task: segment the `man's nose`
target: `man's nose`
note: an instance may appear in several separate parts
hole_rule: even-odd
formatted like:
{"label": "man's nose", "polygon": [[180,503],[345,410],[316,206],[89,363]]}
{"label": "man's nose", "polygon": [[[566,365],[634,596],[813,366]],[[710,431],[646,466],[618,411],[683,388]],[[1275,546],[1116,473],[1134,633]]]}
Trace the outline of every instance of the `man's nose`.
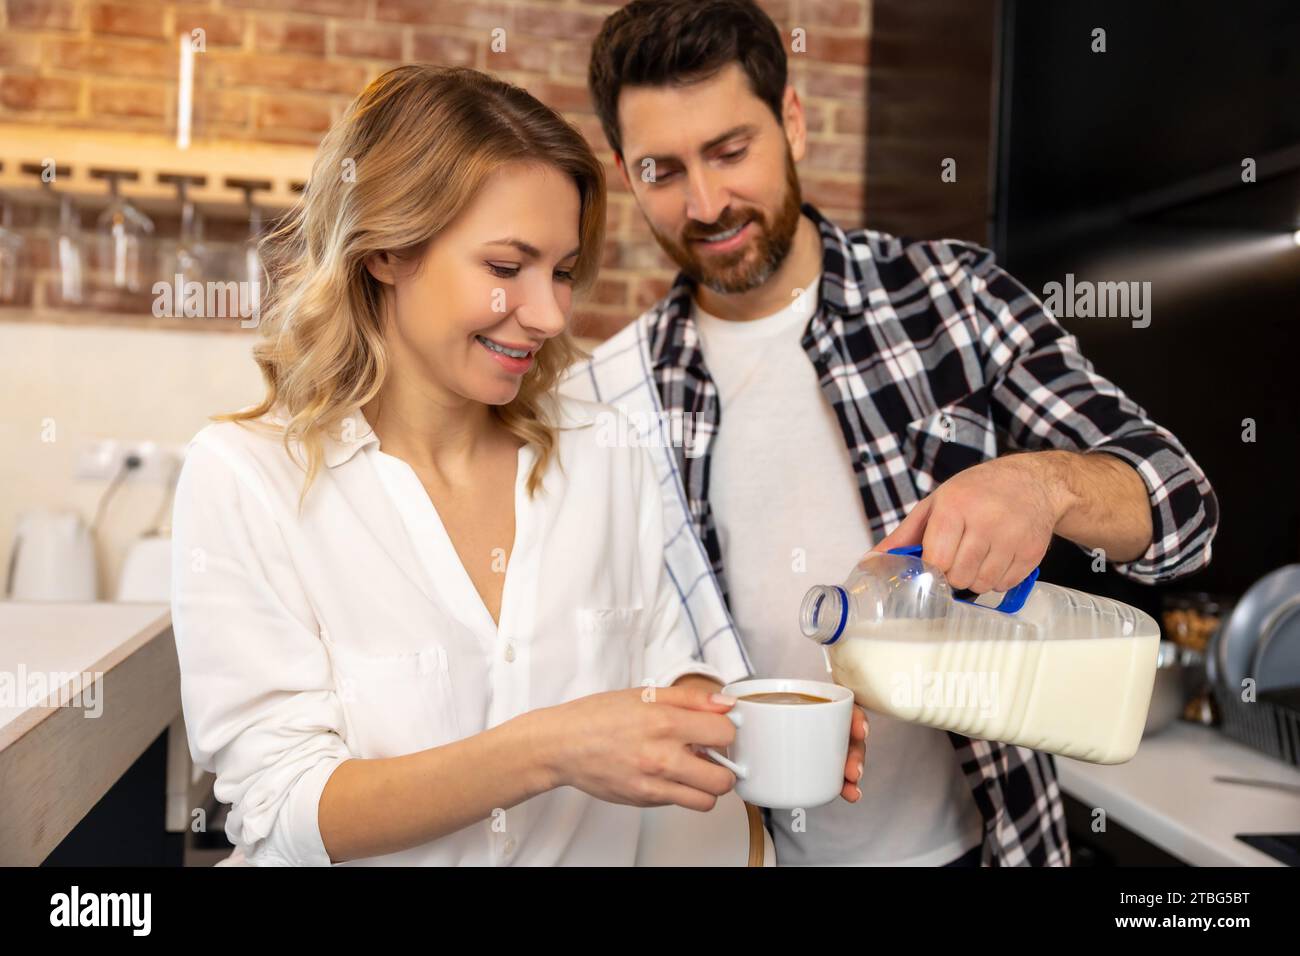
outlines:
{"label": "man's nose", "polygon": [[697,169],[689,173],[689,184],[688,201],[686,213],[688,218],[707,224],[714,223],[730,201],[726,191],[707,169]]}

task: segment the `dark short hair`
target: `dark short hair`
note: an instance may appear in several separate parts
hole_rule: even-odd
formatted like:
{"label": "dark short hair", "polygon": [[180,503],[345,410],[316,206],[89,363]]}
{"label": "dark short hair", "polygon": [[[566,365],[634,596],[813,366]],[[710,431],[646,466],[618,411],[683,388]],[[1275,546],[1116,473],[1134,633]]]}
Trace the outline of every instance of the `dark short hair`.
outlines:
{"label": "dark short hair", "polygon": [[607,18],[593,44],[587,83],[607,140],[616,155],[623,154],[617,107],[620,92],[624,86],[653,86],[685,85],[711,77],[732,61],[740,64],[755,95],[769,106],[779,123],[787,75],[787,58],[781,34],[769,16],[752,0],[634,0]]}

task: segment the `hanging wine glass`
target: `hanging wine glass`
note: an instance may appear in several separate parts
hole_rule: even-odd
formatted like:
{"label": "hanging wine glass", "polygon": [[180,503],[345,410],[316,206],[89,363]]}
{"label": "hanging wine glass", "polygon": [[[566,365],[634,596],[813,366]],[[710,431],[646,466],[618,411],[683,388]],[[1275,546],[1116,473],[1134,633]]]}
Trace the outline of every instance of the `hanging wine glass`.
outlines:
{"label": "hanging wine glass", "polygon": [[25,240],[14,228],[12,202],[7,195],[0,194],[0,303],[12,304],[18,301],[20,285],[20,271]]}
{"label": "hanging wine glass", "polygon": [[59,229],[55,239],[59,277],[60,298],[64,303],[78,304],[82,301],[84,292],[84,269],[85,257],[79,215],[69,194],[61,195],[60,204]]}
{"label": "hanging wine glass", "polygon": [[109,207],[99,216],[97,223],[98,266],[108,285],[116,289],[138,293],[150,275],[147,260],[148,240],[154,230],[153,222],[120,193],[120,180],[134,181],[138,179],[138,173],[132,171],[91,169],[91,177],[108,180],[110,193]]}
{"label": "hanging wine glass", "polygon": [[177,191],[177,199],[181,212],[181,218],[178,238],[170,243],[162,258],[162,279],[169,283],[175,282],[184,283],[203,280],[208,251],[202,240],[202,223],[200,214],[189,194],[190,187],[200,187],[206,184],[206,177],[181,174],[158,174],[158,181],[174,184]]}
{"label": "hanging wine glass", "polygon": [[248,300],[250,316],[256,322],[260,317],[260,311],[266,290],[267,274],[259,248],[263,230],[262,212],[256,203],[254,193],[259,190],[270,190],[273,185],[270,181],[226,178],[226,187],[243,190],[248,218],[248,233],[243,246],[241,282],[246,282],[249,291]]}
{"label": "hanging wine glass", "polygon": [[70,168],[55,165],[52,169],[46,164],[24,163],[21,171],[40,177],[42,192],[58,210],[57,223],[51,238],[51,258],[57,272],[57,280],[53,295],[58,304],[78,304],[82,302],[84,289],[84,264],[85,260],[79,215],[70,195],[56,192],[53,184],[59,176],[70,175]]}
{"label": "hanging wine glass", "polygon": [[79,215],[69,194],[64,193],[60,199],[59,229],[55,239],[59,277],[60,298],[63,302],[77,304],[82,301],[84,292],[84,272],[85,256]]}

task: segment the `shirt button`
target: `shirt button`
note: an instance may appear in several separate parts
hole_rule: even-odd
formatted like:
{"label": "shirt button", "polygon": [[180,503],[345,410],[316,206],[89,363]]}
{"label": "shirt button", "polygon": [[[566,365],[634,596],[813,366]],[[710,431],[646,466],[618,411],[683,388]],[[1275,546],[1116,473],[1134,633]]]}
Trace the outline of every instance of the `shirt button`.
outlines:
{"label": "shirt button", "polygon": [[506,856],[512,855],[517,847],[517,843],[513,837],[508,837],[503,846],[503,854]]}
{"label": "shirt button", "polygon": [[503,655],[506,662],[513,662],[515,659],[515,647],[512,642],[508,642],[505,647]]}

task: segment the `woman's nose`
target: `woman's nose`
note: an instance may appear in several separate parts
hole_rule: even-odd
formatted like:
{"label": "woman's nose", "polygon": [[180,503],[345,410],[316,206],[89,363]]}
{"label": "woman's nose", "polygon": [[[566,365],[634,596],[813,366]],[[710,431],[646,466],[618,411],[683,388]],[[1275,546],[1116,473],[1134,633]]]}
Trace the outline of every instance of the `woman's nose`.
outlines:
{"label": "woman's nose", "polygon": [[520,304],[516,312],[516,318],[524,328],[536,335],[549,338],[563,331],[567,324],[568,319],[567,310],[552,291],[537,291],[530,294],[526,300]]}

